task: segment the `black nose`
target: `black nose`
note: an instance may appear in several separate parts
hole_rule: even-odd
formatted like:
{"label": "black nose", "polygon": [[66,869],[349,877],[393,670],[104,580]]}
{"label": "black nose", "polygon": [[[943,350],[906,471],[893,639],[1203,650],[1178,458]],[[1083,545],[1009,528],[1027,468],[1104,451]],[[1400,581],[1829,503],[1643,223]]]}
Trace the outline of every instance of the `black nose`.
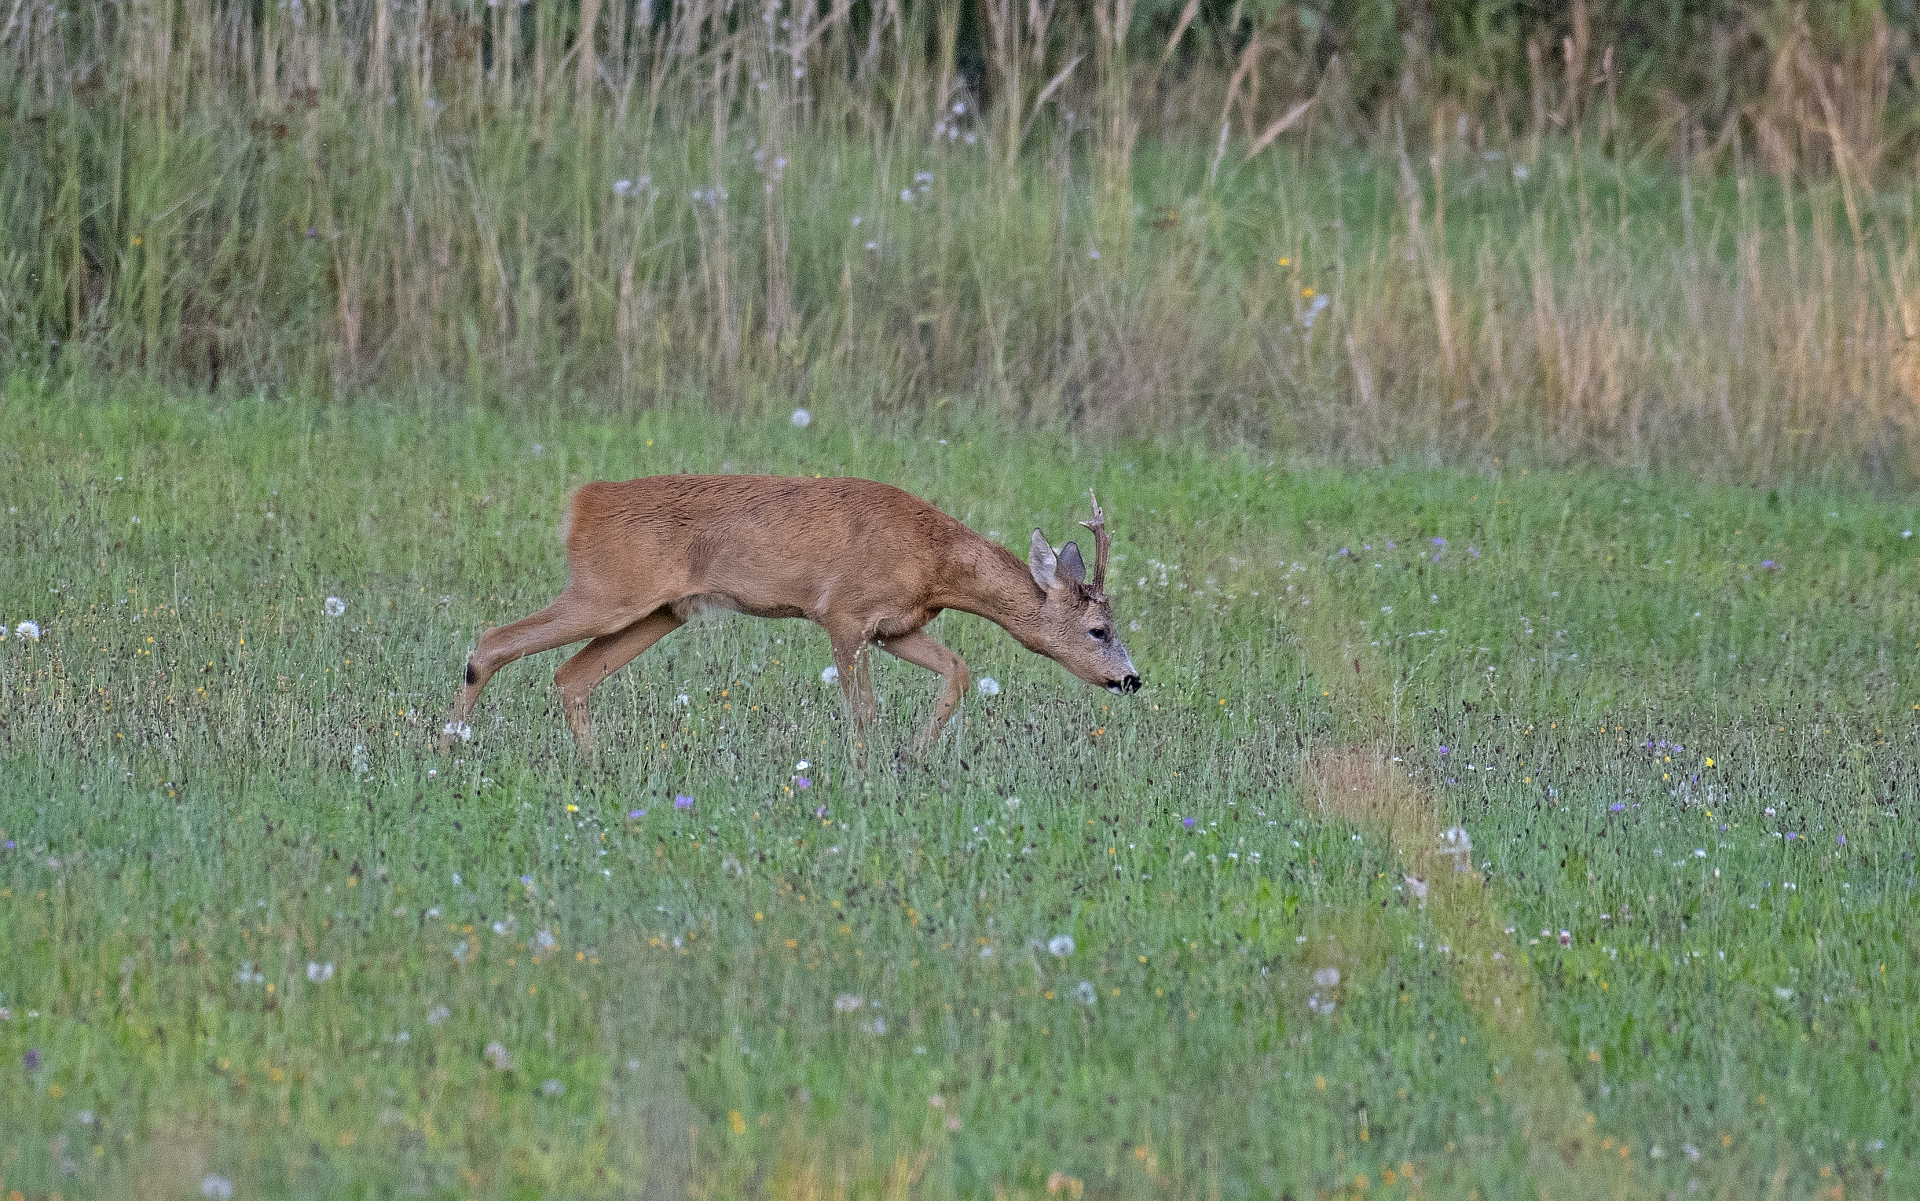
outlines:
{"label": "black nose", "polygon": [[1131,694],[1139,691],[1142,686],[1142,679],[1137,674],[1129,674],[1123,678],[1120,686],[1123,692]]}

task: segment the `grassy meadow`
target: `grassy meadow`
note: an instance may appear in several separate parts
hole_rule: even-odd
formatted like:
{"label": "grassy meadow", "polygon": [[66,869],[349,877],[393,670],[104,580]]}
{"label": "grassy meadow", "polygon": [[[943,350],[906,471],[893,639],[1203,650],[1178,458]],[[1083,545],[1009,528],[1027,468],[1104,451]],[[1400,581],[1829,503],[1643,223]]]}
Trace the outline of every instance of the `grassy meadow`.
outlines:
{"label": "grassy meadow", "polygon": [[[984,407],[894,423],[820,404],[806,430],[777,413],[458,407],[432,399],[335,403],[15,381],[0,401],[0,618],[0,1196],[858,1197],[1905,1197],[1920,1189],[1920,959],[1913,942],[1920,709],[1920,516],[1911,504],[1819,482],[1753,488],[1527,461],[1338,470],[1249,446],[1019,432]],[[428,750],[476,632],[542,606],[563,583],[560,502],[579,481],[688,470],[861,474],[902,484],[1014,548],[1036,524],[1064,541],[1094,485],[1115,531],[1115,606],[1148,687],[1124,700],[1082,686],[980,620],[948,614],[933,631],[993,680],[929,759],[851,772],[824,633],[799,622],[700,622],[674,634],[595,694],[601,760],[576,759],[548,688],[554,653],[503,670],[452,758]],[[932,676],[883,661],[879,740],[905,742],[936,696]],[[1385,822],[1341,801],[1342,763],[1366,760],[1409,801]]]}
{"label": "grassy meadow", "polygon": [[1896,488],[1920,479],[1920,124],[1914,121],[1920,26],[1898,5],[1733,6],[1717,0],[1667,0],[1661,25],[1632,3],[1232,4],[1118,0],[1060,7],[1003,0],[749,5],[736,0],[555,0],[534,4],[106,0],[92,6],[18,5],[0,32],[0,366],[51,382],[129,375],[179,390],[347,397],[450,386],[494,403],[579,396],[638,409],[694,396],[727,413],[854,403],[883,414],[938,413],[956,402],[1016,423],[1097,438],[1208,430],[1343,461],[1485,461],[1524,449],[1541,464],[1602,463],[1754,482],[1833,471]]}

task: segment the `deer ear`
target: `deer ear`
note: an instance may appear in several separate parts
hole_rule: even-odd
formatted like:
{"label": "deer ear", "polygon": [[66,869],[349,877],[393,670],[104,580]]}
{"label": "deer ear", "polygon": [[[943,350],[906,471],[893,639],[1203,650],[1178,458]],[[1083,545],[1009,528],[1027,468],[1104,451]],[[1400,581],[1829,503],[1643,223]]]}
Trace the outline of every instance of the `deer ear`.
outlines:
{"label": "deer ear", "polygon": [[1060,552],[1058,558],[1059,573],[1078,585],[1084,585],[1086,577],[1086,567],[1076,542],[1070,541]]}
{"label": "deer ear", "polygon": [[1036,528],[1032,536],[1028,564],[1034,583],[1044,591],[1050,591],[1056,582],[1057,558],[1042,531]]}

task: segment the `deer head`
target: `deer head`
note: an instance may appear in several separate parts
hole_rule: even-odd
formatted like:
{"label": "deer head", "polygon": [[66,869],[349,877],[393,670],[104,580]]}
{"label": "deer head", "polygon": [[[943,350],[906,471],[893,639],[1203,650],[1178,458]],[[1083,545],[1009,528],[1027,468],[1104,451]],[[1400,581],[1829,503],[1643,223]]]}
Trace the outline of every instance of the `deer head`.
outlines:
{"label": "deer head", "polygon": [[1091,581],[1077,543],[1069,542],[1056,554],[1041,529],[1033,532],[1028,564],[1034,583],[1045,593],[1040,622],[1045,653],[1081,679],[1117,694],[1137,692],[1143,684],[1119,635],[1112,609],[1104,589],[1110,546],[1103,513],[1091,492],[1093,520],[1081,523],[1095,538],[1095,562]]}

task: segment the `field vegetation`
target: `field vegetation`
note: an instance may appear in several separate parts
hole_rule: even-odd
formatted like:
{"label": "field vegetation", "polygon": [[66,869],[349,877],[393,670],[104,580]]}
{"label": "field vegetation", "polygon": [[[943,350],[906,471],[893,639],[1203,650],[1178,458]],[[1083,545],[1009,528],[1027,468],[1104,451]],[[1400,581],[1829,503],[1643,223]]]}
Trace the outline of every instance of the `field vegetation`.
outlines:
{"label": "field vegetation", "polygon": [[109,369],[216,391],[342,395],[427,384],[514,406],[578,395],[635,406],[685,398],[756,413],[830,398],[910,414],[964,401],[1017,421],[1096,434],[1205,427],[1351,459],[1493,457],[1523,443],[1548,459],[1691,467],[1750,481],[1833,469],[1898,484],[1914,473],[1920,382],[1920,226],[1915,225],[1914,18],[1866,3],[1748,8],[1691,0],[1662,5],[1144,3],[747,5],[711,0],[507,4],[109,3],[79,7],[18,0],[0,37],[0,350],[12,371],[55,376]]}
{"label": "field vegetation", "polygon": [[[875,1197],[1908,1197],[1920,1191],[1919,773],[1920,173],[1920,28],[1908,6],[1431,2],[874,3],[0,0],[0,963],[0,1197]],[[554,655],[506,668],[449,757],[429,753],[477,633],[545,605],[564,583],[557,518],[578,483],[675,471],[857,474],[900,484],[1017,551],[1035,526],[1064,542],[1096,486],[1115,534],[1115,608],[1148,687],[1132,699],[1090,690],[973,617],[937,621],[981,685],[933,755],[895,761],[934,703],[932,677],[886,660],[872,766],[853,770],[824,634],[800,622],[700,622],[675,633],[595,695],[600,759],[575,755],[548,686]]]}
{"label": "field vegetation", "polygon": [[[1913,814],[1920,749],[1912,508],[1811,487],[1766,491],[1575,472],[1288,469],[1257,453],[1126,439],[1100,448],[975,421],[889,432],[862,423],[716,422],[698,409],[605,419],[243,399],[212,406],[67,393],[8,397],[0,812],[0,1176],[27,1195],[187,1195],[213,1174],[253,1195],[1046,1196],[1486,1195],[1901,1196],[1912,1189],[1920,1043]],[[537,658],[500,675],[452,759],[428,753],[476,631],[544,605],[563,581],[554,515],[580,480],[742,467],[896,478],[1014,547],[1037,524],[1059,539],[1097,484],[1116,534],[1116,607],[1149,688],[1125,700],[1083,687],[976,618],[943,617],[936,632],[996,684],[929,760],[851,774],[824,634],[800,622],[699,623],[673,635],[596,694],[602,761],[575,758]],[[936,696],[930,675],[882,663],[880,744],[906,745]]]}

